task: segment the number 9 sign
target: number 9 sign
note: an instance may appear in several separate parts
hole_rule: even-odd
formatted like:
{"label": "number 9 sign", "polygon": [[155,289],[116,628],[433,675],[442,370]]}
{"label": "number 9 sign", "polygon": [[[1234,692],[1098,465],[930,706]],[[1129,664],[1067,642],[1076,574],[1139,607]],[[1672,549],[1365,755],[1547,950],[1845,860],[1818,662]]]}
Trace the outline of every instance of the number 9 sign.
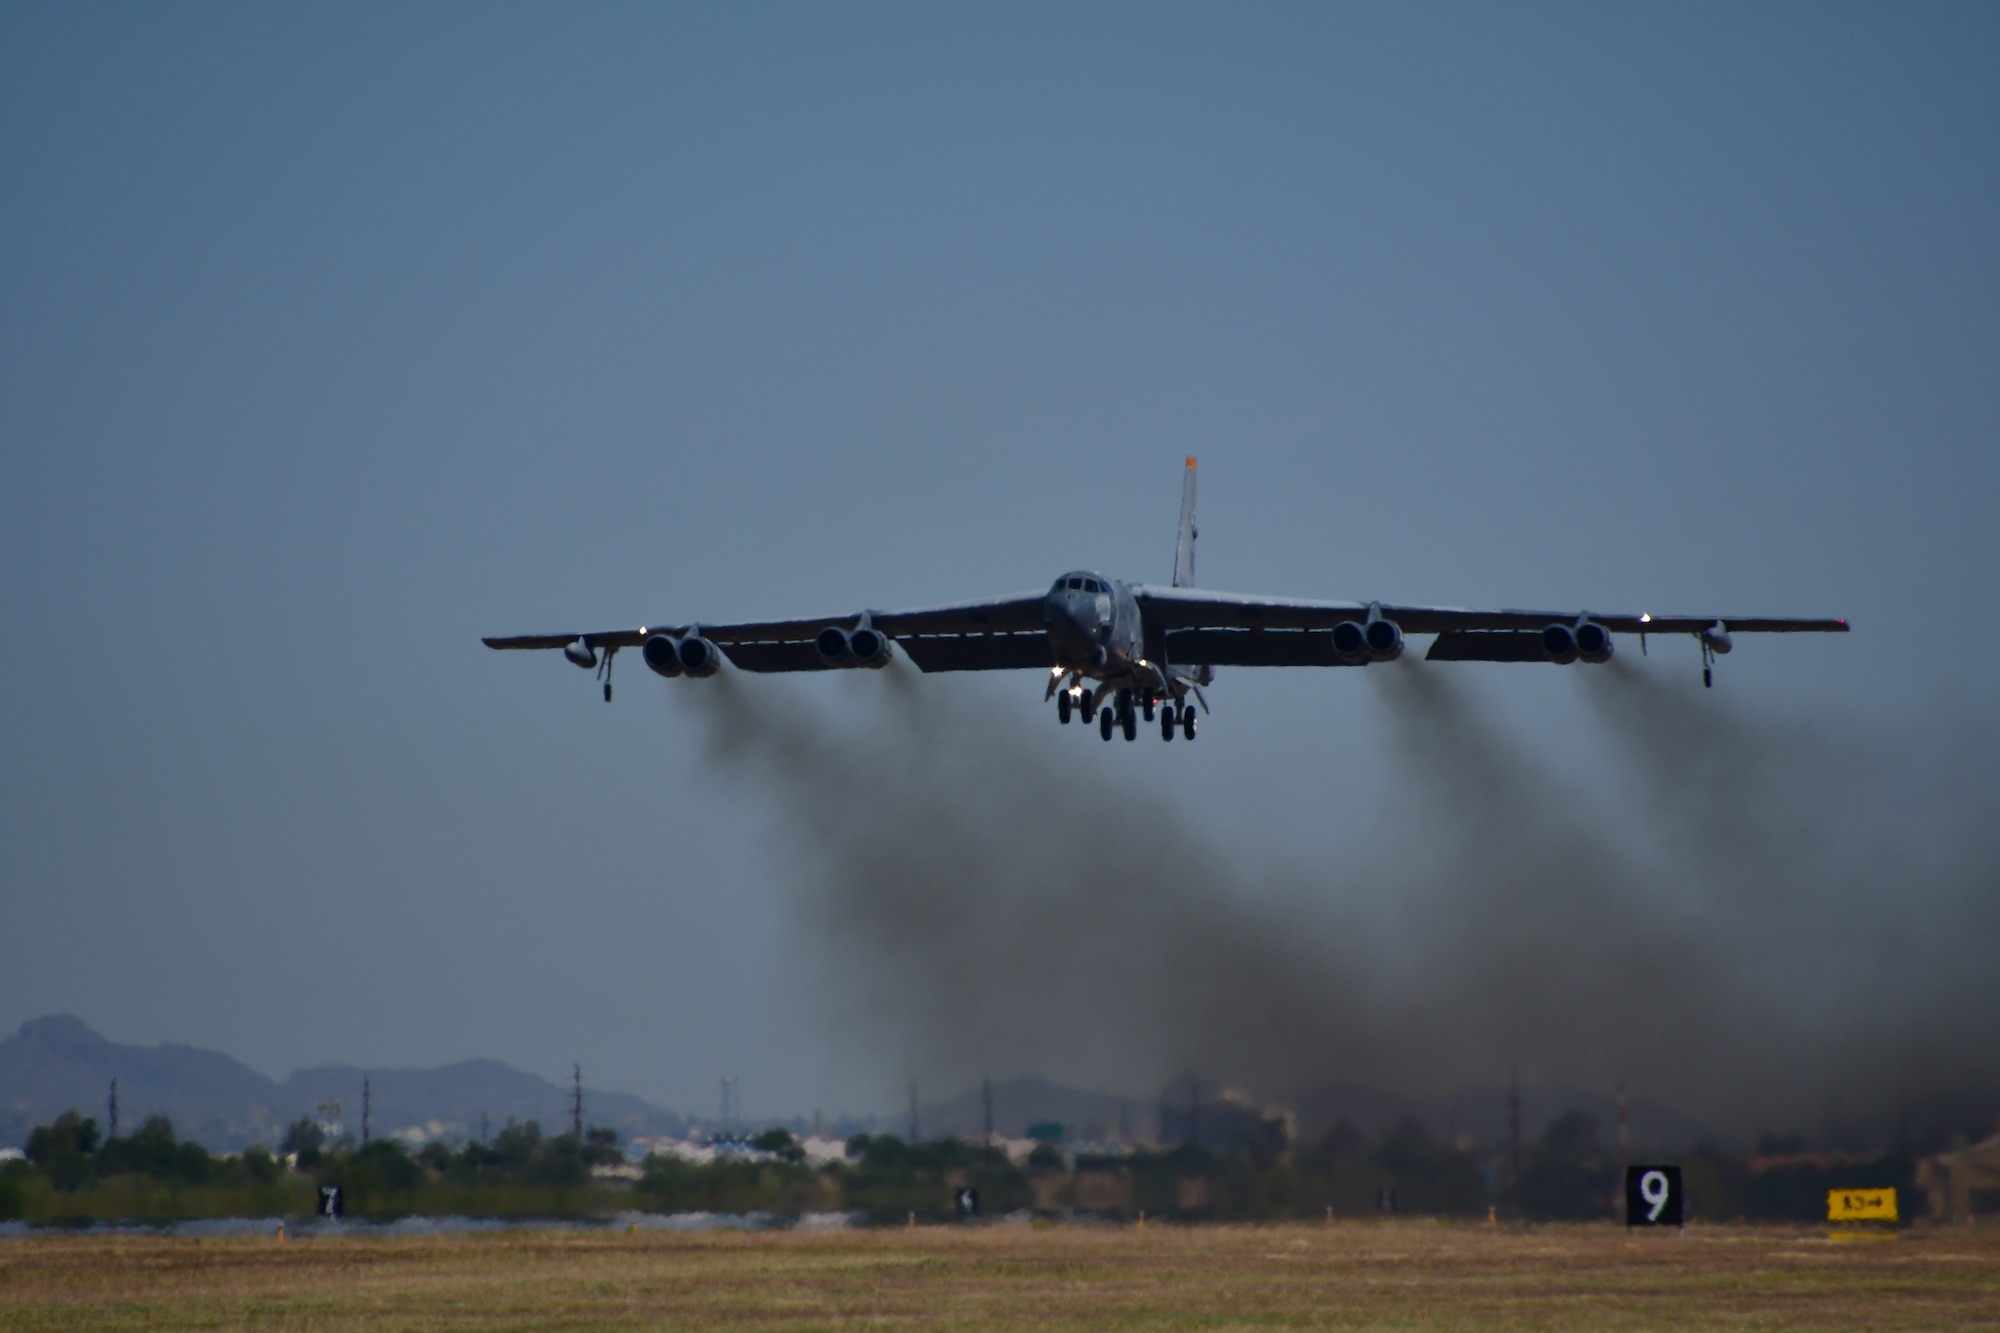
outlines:
{"label": "number 9 sign", "polygon": [[1627,1226],[1679,1226],[1683,1224],[1684,1198],[1680,1166],[1671,1165],[1632,1165],[1627,1168],[1625,1184]]}

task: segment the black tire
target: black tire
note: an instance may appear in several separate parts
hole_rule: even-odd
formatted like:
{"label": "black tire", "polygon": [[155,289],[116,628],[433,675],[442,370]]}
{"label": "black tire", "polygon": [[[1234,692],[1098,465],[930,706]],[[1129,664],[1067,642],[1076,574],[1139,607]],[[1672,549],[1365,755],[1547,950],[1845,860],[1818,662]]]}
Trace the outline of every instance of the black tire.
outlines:
{"label": "black tire", "polygon": [[1059,723],[1065,725],[1070,724],[1073,700],[1067,690],[1058,691],[1057,703]]}
{"label": "black tire", "polygon": [[1169,743],[1173,740],[1176,728],[1176,721],[1175,712],[1171,704],[1160,711],[1160,725],[1162,740]]}
{"label": "black tire", "polygon": [[1099,727],[1102,739],[1108,742],[1112,737],[1116,720],[1113,711],[1107,708],[1099,711]]}
{"label": "black tire", "polygon": [[1151,723],[1155,720],[1156,700],[1150,693],[1145,699],[1143,709],[1143,715],[1146,722]]}
{"label": "black tire", "polygon": [[1125,738],[1128,742],[1136,740],[1138,725],[1137,713],[1129,707],[1124,712],[1121,720],[1121,727]]}
{"label": "black tire", "polygon": [[1184,738],[1190,742],[1195,739],[1197,730],[1195,710],[1194,706],[1187,706],[1182,711],[1182,727]]}

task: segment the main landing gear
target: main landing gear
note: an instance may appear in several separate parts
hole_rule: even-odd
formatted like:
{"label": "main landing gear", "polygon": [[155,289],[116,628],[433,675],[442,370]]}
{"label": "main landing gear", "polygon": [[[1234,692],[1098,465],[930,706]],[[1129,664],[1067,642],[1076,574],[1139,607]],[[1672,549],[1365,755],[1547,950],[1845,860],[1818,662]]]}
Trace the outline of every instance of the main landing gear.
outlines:
{"label": "main landing gear", "polygon": [[1170,703],[1163,705],[1160,716],[1160,725],[1162,741],[1169,742],[1173,740],[1177,728],[1188,741],[1192,741],[1196,734],[1196,710],[1192,703],[1184,703],[1178,707]]}
{"label": "main landing gear", "polygon": [[1177,703],[1151,694],[1141,695],[1128,688],[1120,690],[1099,709],[1091,710],[1092,692],[1081,689],[1075,697],[1065,691],[1058,694],[1058,718],[1067,725],[1073,712],[1081,711],[1086,726],[1095,715],[1101,739],[1108,742],[1121,731],[1128,742],[1136,740],[1141,716],[1149,724],[1157,722],[1163,742],[1172,742],[1176,731],[1191,742],[1196,736],[1195,705],[1191,702]]}
{"label": "main landing gear", "polygon": [[1122,689],[1117,692],[1114,704],[1102,710],[1100,717],[1100,732],[1102,739],[1109,742],[1115,730],[1122,731],[1128,742],[1137,739],[1138,712],[1130,689]]}

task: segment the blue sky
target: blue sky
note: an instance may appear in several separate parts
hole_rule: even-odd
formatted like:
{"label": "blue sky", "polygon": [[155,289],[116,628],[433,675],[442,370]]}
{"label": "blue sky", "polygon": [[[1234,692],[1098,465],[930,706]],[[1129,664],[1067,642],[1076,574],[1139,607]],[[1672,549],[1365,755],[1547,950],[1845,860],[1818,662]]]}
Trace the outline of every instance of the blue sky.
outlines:
{"label": "blue sky", "polygon": [[[212,1044],[270,1071],[335,1060],[387,1067],[487,1054],[698,1108],[734,1073],[750,1113],[895,1105],[909,1068],[818,1012],[769,803],[712,771],[679,691],[624,663],[615,707],[560,661],[487,654],[478,635],[917,604],[1036,587],[1071,566],[1164,580],[1184,454],[1202,458],[1202,582],[1237,590],[1481,604],[1850,616],[1849,639],[1744,643],[1720,675],[1741,706],[1840,730],[1898,733],[1941,713],[1987,726],[2000,611],[1991,511],[2000,481],[2000,15],[1986,5],[1360,6],[7,6],[0,18],[0,605],[14,650],[0,659],[0,1026],[71,1010],[118,1039]],[[1063,754],[1080,803],[1100,784],[1140,790],[1241,856],[1283,867],[1399,814],[1372,773],[1390,740],[1373,693],[1346,673],[1227,673],[1198,746],[1087,748],[1041,710],[1039,678],[949,682],[965,726],[1017,729]],[[1571,673],[1495,667],[1478,695],[1532,753],[1593,751]],[[1693,648],[1658,644],[1648,666],[1693,674]],[[836,710],[852,682],[809,681],[794,692]]]}

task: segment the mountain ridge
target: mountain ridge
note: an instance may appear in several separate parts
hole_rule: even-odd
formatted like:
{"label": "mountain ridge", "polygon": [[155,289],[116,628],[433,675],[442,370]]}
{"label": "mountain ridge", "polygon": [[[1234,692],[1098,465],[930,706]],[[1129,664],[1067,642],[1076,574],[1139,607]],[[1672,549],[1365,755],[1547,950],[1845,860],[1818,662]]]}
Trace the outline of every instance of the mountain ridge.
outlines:
{"label": "mountain ridge", "polygon": [[[471,1136],[509,1120],[537,1119],[550,1128],[566,1126],[572,1113],[572,1089],[494,1059],[476,1058],[430,1068],[377,1069],[335,1064],[296,1069],[279,1082],[222,1052],[172,1041],[148,1046],[113,1042],[70,1013],[27,1020],[13,1036],[0,1041],[0,1143],[19,1143],[32,1127],[74,1108],[107,1123],[111,1079],[117,1078],[120,1128],[129,1129],[153,1113],[170,1116],[181,1134],[219,1150],[236,1150],[254,1143],[276,1144],[290,1122],[337,1100],[342,1128],[359,1130],[365,1078],[371,1131],[379,1136],[420,1129],[425,1137]],[[652,1105],[637,1096],[584,1086],[585,1113],[591,1123],[612,1126],[627,1135],[683,1132],[687,1119]]]}

